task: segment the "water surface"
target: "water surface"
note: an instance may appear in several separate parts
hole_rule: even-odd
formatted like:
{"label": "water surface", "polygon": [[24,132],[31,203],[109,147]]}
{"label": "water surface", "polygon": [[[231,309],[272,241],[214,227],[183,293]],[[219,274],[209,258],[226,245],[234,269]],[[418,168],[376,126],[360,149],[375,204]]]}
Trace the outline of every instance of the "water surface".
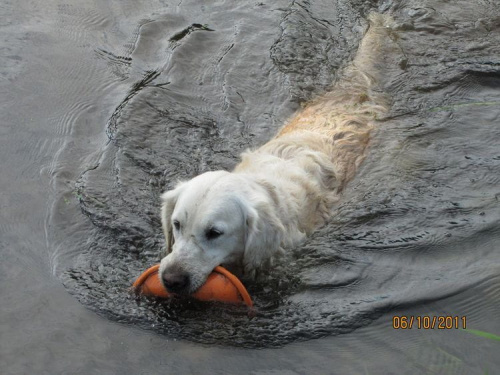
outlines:
{"label": "water surface", "polygon": [[[4,295],[2,345],[6,350],[9,373],[38,372],[153,372],[168,368],[189,373],[217,372],[269,374],[285,369],[292,373],[402,373],[492,373],[498,366],[498,343],[460,330],[394,330],[391,326],[392,315],[466,315],[469,328],[500,334],[499,218],[500,140],[499,14],[495,3],[416,1],[372,2],[218,2],[210,6],[192,2],[156,2],[148,6],[125,2],[89,1],[71,4],[54,2],[40,9],[17,3],[5,4],[2,82],[4,125],[2,129],[2,191],[2,232]],[[368,158],[346,191],[330,222],[294,251],[265,284],[248,285],[257,305],[257,317],[249,319],[244,309],[194,303],[182,305],[144,300],[139,303],[127,293],[130,283],[144,268],[157,261],[163,244],[159,219],[159,194],[181,180],[209,170],[233,168],[241,151],[265,143],[304,102],[326,91],[355,52],[371,9],[392,13],[397,23],[393,37],[399,47],[384,63],[384,86],[392,101],[391,113],[378,121]],[[19,356],[21,347],[34,355]]]}

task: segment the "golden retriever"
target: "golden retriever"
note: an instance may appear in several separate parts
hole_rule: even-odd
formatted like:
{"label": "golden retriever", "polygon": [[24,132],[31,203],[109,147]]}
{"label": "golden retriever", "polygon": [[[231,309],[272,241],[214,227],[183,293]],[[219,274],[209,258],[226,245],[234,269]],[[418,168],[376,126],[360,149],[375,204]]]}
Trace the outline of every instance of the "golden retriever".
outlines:
{"label": "golden retriever", "polygon": [[240,270],[253,277],[258,270],[269,265],[276,256],[285,249],[295,246],[307,235],[324,224],[347,181],[353,177],[365,154],[375,118],[388,110],[384,95],[376,90],[377,66],[383,58],[381,45],[390,38],[390,17],[372,13],[369,27],[362,40],[355,58],[343,71],[339,80],[328,93],[313,101],[291,119],[272,140],[255,150],[243,153],[241,162],[232,172],[218,171],[204,173],[186,182],[181,182],[172,190],[162,194],[163,204],[161,214],[163,230],[166,238],[167,254],[161,261],[160,278],[169,291],[180,294],[190,294],[200,287],[215,267],[221,265],[233,270]]}

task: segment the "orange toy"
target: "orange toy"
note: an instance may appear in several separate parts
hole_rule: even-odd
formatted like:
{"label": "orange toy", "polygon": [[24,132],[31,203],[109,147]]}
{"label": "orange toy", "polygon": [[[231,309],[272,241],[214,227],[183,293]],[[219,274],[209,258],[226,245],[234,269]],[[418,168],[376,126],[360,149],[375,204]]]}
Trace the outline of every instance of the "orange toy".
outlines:
{"label": "orange toy", "polygon": [[[219,301],[229,303],[244,303],[249,307],[253,306],[252,300],[246,289],[238,278],[221,266],[217,266],[208,277],[206,282],[191,296],[197,299],[204,301]],[[148,296],[154,296],[166,298],[171,295],[164,287],[160,280],[158,273],[160,265],[156,265],[151,267],[141,274],[133,284],[133,288],[140,294]]]}

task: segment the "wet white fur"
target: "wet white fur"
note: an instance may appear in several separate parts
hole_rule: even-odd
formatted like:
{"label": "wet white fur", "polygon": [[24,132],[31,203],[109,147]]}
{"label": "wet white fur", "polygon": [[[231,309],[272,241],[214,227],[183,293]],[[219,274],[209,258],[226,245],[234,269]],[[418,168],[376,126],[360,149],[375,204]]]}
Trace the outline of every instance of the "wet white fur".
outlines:
{"label": "wet white fur", "polygon": [[[220,265],[240,268],[252,275],[285,249],[295,246],[307,235],[326,222],[346,182],[353,176],[364,157],[375,118],[386,110],[385,98],[376,90],[378,61],[382,47],[390,32],[388,16],[371,15],[371,24],[361,43],[355,59],[344,69],[341,80],[334,85],[331,92],[311,102],[288,123],[275,138],[256,150],[243,153],[241,162],[233,172],[221,171],[204,173],[186,182],[179,183],[175,189],[164,193],[161,217],[168,255],[161,260],[160,273],[183,272],[190,275],[192,292],[202,285],[213,268]],[[211,240],[206,238],[206,231],[213,227],[225,234]],[[180,231],[173,227],[174,219],[181,223]]]}

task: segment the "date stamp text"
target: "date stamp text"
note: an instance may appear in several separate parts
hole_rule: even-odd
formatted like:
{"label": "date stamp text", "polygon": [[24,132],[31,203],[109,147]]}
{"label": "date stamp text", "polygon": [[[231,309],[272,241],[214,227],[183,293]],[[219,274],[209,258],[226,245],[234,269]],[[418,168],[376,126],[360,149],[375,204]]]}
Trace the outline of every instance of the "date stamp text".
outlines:
{"label": "date stamp text", "polygon": [[413,316],[409,315],[407,316],[401,315],[403,316],[393,316],[392,321],[392,327],[395,329],[414,329],[412,328],[421,329],[445,329],[449,330],[454,329],[466,329],[466,316]]}

